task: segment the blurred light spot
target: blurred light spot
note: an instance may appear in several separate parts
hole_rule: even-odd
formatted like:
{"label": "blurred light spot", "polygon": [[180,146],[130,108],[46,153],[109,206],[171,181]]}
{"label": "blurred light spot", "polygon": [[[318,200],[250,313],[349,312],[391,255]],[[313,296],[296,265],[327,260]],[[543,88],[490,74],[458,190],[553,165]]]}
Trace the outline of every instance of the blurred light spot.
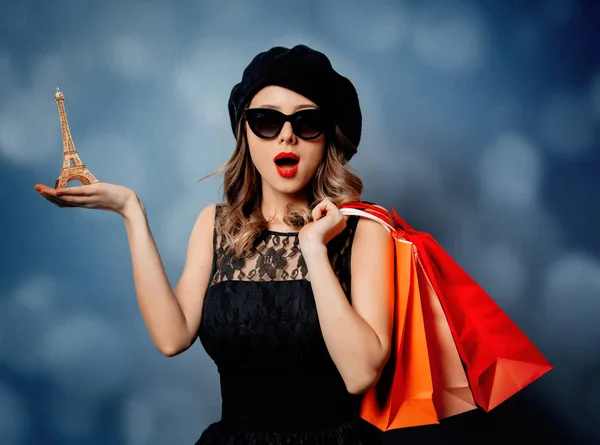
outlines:
{"label": "blurred light spot", "polygon": [[[111,53],[108,62],[113,69],[118,73],[129,79],[133,80],[144,77],[148,73],[152,71],[150,50],[144,41],[140,37],[133,35],[118,35],[113,38],[110,47]],[[160,63],[158,59],[153,59],[152,63]]]}
{"label": "blurred light spot", "polygon": [[[443,191],[443,170],[435,158],[427,153],[413,148],[404,147],[401,151],[395,151],[371,157],[364,162],[374,162],[373,168],[378,169],[373,173],[377,174],[377,179],[386,178],[386,181],[393,181],[396,199],[400,202],[413,196],[426,197],[439,196]],[[381,159],[393,159],[393,162],[381,162]]]}
{"label": "blurred light spot", "polygon": [[96,316],[92,315],[77,314],[69,317],[52,326],[50,332],[40,340],[38,356],[39,366],[47,372],[59,385],[63,391],[90,399],[108,395],[119,388],[127,377],[126,373],[130,364],[129,359],[129,342],[110,324]]}
{"label": "blurred light spot", "polygon": [[537,198],[541,182],[541,158],[530,142],[520,135],[516,134],[506,134],[497,138],[490,147],[485,150],[479,162],[479,179],[485,198],[520,206],[531,206]]}
{"label": "blurred light spot", "polygon": [[542,30],[538,22],[526,21],[516,25],[512,33],[518,47],[525,51],[530,51],[542,48],[540,41],[542,37]]}
{"label": "blurred light spot", "polygon": [[[61,86],[63,81],[66,80],[67,76],[65,58],[58,54],[48,54],[41,57],[33,67],[34,78],[32,87],[30,91],[35,91],[40,96],[40,100],[43,99],[51,103],[57,108],[53,99],[56,86]],[[56,119],[58,123],[58,113],[55,111]]]}
{"label": "blurred light spot", "polygon": [[13,392],[9,387],[0,383],[0,443],[8,445],[11,444],[24,444],[30,429],[28,416],[25,405],[18,395]]}
{"label": "blurred light spot", "polygon": [[[234,28],[250,23],[257,23],[264,18],[260,8],[252,7],[252,4],[247,2],[239,2],[235,0],[222,0],[218,2],[206,2],[198,3],[199,9],[198,14],[215,24],[220,28],[222,32],[229,32],[234,33]],[[269,11],[273,13],[276,11]]]}
{"label": "blurred light spot", "polygon": [[[9,53],[5,49],[0,47],[0,79],[2,79],[3,87],[0,93],[0,98],[4,96],[7,92],[7,90],[14,90],[15,86],[13,84],[14,80],[13,75],[11,59]],[[0,112],[2,111],[3,106],[4,105],[0,105]],[[1,104],[5,101],[0,101]]]}
{"label": "blurred light spot", "polygon": [[219,168],[231,154],[235,146],[235,139],[231,129],[227,105],[231,89],[241,78],[242,71],[250,60],[249,55],[252,51],[243,51],[243,46],[230,44],[222,40],[205,39],[199,42],[196,48],[190,51],[190,56],[178,63],[171,75],[175,94],[179,99],[175,113],[182,118],[181,124],[184,129],[178,136],[172,147],[178,154],[175,159],[179,163],[175,166],[180,169],[181,177],[185,183],[195,185],[195,181]]}
{"label": "blurred light spot", "polygon": [[485,24],[481,16],[474,7],[468,7],[461,3],[443,3],[437,2],[415,16],[414,21],[414,43],[417,52],[424,62],[431,66],[442,70],[463,72],[479,68],[483,63],[483,59],[488,49],[487,36],[485,30]]}
{"label": "blurred light spot", "polygon": [[189,58],[180,62],[176,67],[172,75],[176,92],[191,113],[190,118],[192,122],[209,130],[216,126],[218,131],[230,128],[227,104],[232,87],[240,81],[243,69],[250,61],[249,54],[243,51],[240,47],[231,46],[220,40],[206,39],[199,42],[195,49],[191,50]]}
{"label": "blurred light spot", "polygon": [[0,344],[0,361],[10,368],[25,374],[38,373],[40,370],[36,355],[39,343],[47,331],[49,325],[56,322],[53,311],[58,290],[58,283],[53,277],[46,275],[32,275],[12,291],[9,297],[0,299]]}
{"label": "blurred light spot", "polygon": [[60,158],[62,151],[62,142],[59,119],[56,105],[52,97],[55,87],[44,94],[38,94],[34,91],[22,92],[16,91],[10,100],[0,112],[0,153],[13,163],[30,166],[58,157],[57,163],[60,163]]}
{"label": "blurred light spot", "polygon": [[566,24],[574,15],[574,8],[577,8],[576,3],[569,0],[545,0],[542,11],[550,23],[560,25]]}
{"label": "blurred light spot", "polygon": [[600,122],[600,71],[596,76],[592,84],[591,92],[590,94],[592,103],[592,107],[595,114],[596,119]]}
{"label": "blurred light spot", "polygon": [[150,443],[154,427],[153,426],[153,414],[151,408],[135,399],[130,399],[125,406],[125,411],[123,423],[125,426],[125,440],[128,445],[142,445]]}
{"label": "blurred light spot", "polygon": [[47,311],[52,308],[53,298],[57,291],[57,281],[53,276],[47,275],[38,275],[30,278],[30,279],[12,292],[16,302],[23,306],[23,310],[38,311],[43,310]]}
{"label": "blurred light spot", "polygon": [[508,128],[517,126],[522,122],[526,113],[523,104],[517,99],[513,97],[503,97],[499,103],[492,105],[489,111],[489,124],[495,128]]}
{"label": "blurred light spot", "polygon": [[[192,388],[181,385],[167,384],[163,383],[154,387],[145,388],[134,394],[124,405],[123,422],[125,445],[143,445],[175,443],[193,443],[198,439],[206,425],[202,425],[202,420],[206,423],[218,420],[219,416],[219,409],[212,408],[213,412],[209,414],[206,409],[207,405],[206,400],[198,395]],[[208,415],[203,418],[202,414]]]}
{"label": "blurred light spot", "polygon": [[50,419],[48,419],[54,430],[58,432],[63,438],[68,438],[71,443],[89,443],[92,436],[100,414],[98,407],[103,400],[99,397],[90,397],[86,394],[77,394],[61,392],[47,402],[50,406]]}
{"label": "blurred light spot", "polygon": [[526,267],[521,256],[514,249],[507,245],[498,243],[485,246],[480,254],[475,256],[478,258],[474,265],[479,271],[478,276],[482,277],[482,281],[486,283],[486,290],[497,302],[501,304],[505,303],[512,304],[524,297],[523,292],[525,288],[527,278]]}
{"label": "blurred light spot", "polygon": [[[476,220],[479,227],[482,239],[494,239],[501,243],[511,247],[512,251],[519,253],[528,272],[535,276],[542,269],[563,249],[565,242],[561,228],[554,217],[543,207],[541,202],[537,201],[528,206],[517,206],[492,200],[481,199],[478,204]],[[530,300],[540,300],[540,292],[531,294],[526,297]]]}
{"label": "blurred light spot", "polygon": [[10,117],[7,112],[6,114],[0,114],[0,150],[2,150],[2,154],[10,158],[17,158],[20,154],[19,146],[21,145],[20,136],[26,133],[25,125],[17,119]]}
{"label": "blurred light spot", "polygon": [[416,200],[420,209],[419,213],[423,212],[423,220],[430,221],[435,230],[435,237],[452,256],[457,263],[470,271],[476,271],[476,267],[480,265],[479,258],[474,252],[480,252],[482,247],[489,239],[481,233],[485,228],[476,217],[476,208],[471,200],[464,199],[460,194],[453,192],[451,188],[447,188],[427,199],[428,205],[424,206],[421,199]]}
{"label": "blurred light spot", "polygon": [[[150,159],[148,146],[142,147],[138,141],[128,137],[104,132],[104,133],[87,134],[76,146],[81,147],[80,152],[81,159],[100,181],[121,185],[132,189],[140,196],[144,196],[150,182],[148,178],[148,163]],[[84,212],[86,217],[97,218],[96,212]],[[161,156],[167,156],[163,152]]]}
{"label": "blurred light spot", "polygon": [[[341,4],[337,2],[322,2],[320,15],[326,19],[327,26],[338,39],[353,48],[364,51],[385,52],[392,51],[407,34],[410,21],[407,9],[397,2],[379,2],[375,4],[362,1],[343,2],[344,13],[340,13]],[[357,32],[356,23],[360,23],[361,32]],[[333,16],[336,20],[330,20]]]}
{"label": "blurred light spot", "polygon": [[551,334],[558,349],[564,354],[568,354],[574,365],[578,361],[582,364],[595,358],[600,358],[600,351],[597,347],[600,336],[600,324],[597,319],[600,312],[600,263],[597,258],[575,253],[562,255],[546,272],[544,287],[545,303],[545,308],[543,312],[544,322],[547,326],[552,326]]}
{"label": "blurred light spot", "polygon": [[[181,197],[181,199],[172,202],[169,211],[165,212],[164,218],[161,223],[160,238],[164,247],[161,251],[161,256],[165,255],[167,259],[180,262],[185,258],[187,251],[188,243],[191,233],[193,227],[199,214],[208,203],[204,203],[190,192]],[[215,181],[221,180],[222,175],[214,179],[209,180],[213,186]],[[202,185],[198,184],[198,187],[206,187],[206,183]]]}
{"label": "blurred light spot", "polygon": [[550,98],[541,110],[541,130],[544,145],[558,155],[575,157],[583,155],[592,147],[594,140],[594,120],[588,97],[582,98],[568,93],[559,93]]}

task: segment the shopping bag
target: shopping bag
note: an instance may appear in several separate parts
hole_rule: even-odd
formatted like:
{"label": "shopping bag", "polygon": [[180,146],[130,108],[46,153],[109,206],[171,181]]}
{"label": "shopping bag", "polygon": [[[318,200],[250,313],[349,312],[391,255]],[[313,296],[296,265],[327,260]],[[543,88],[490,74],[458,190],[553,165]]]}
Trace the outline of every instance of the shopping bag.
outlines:
{"label": "shopping bag", "polygon": [[474,400],[469,384],[468,379],[453,338],[452,333],[438,297],[426,274],[413,244],[413,249],[421,293],[428,349],[431,365],[433,381],[433,400],[438,418],[442,419],[476,409],[477,405]]}
{"label": "shopping bag", "polygon": [[380,378],[378,385],[367,392],[363,397],[360,416],[383,431],[425,424],[438,423],[436,411],[432,396],[433,385],[419,285],[419,281],[412,244],[398,238],[395,242],[395,287],[394,324],[391,356]]}
{"label": "shopping bag", "polygon": [[361,210],[386,226],[395,238],[406,239],[414,244],[419,262],[441,305],[461,360],[465,366],[470,388],[476,403],[486,411],[491,410],[554,368],[518,327],[487,293],[467,274],[433,238],[430,234],[416,231],[399,216],[393,208],[388,213],[384,208],[363,202],[356,202],[342,206],[343,213]]}
{"label": "shopping bag", "polygon": [[[362,417],[382,430],[439,423],[439,419],[462,413],[477,408],[470,390],[465,372],[443,311],[434,290],[418,260],[414,245],[402,238],[394,238],[396,259],[394,323],[392,352],[377,385],[364,396],[361,412]],[[374,219],[393,231],[392,227],[381,219],[354,209],[344,209],[344,213],[357,215]],[[410,373],[411,365],[418,373]],[[406,275],[409,266],[411,270],[410,276]],[[435,414],[430,410],[433,404]],[[419,380],[413,381],[415,374]]]}

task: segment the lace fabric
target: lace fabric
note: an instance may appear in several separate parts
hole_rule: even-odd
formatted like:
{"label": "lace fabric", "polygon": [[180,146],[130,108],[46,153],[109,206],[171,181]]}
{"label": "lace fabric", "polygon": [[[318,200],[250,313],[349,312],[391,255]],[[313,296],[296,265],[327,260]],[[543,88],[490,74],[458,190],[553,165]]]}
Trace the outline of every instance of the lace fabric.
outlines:
{"label": "lace fabric", "polygon": [[237,257],[227,248],[225,236],[218,236],[217,247],[215,251],[217,267],[211,281],[211,285],[227,280],[250,281],[280,281],[302,279],[308,279],[308,270],[300,249],[298,237],[295,233],[288,234],[273,232],[267,232],[265,236],[256,243],[249,253],[242,257]]}
{"label": "lace fabric", "polygon": [[[228,245],[225,237],[214,231],[214,255],[212,275],[210,286],[225,281],[277,281],[300,280],[310,281],[309,272],[300,248],[298,232],[287,232],[265,231],[248,253],[242,256],[235,255]],[[345,293],[349,296],[350,288],[350,248],[359,217],[349,217],[345,230],[327,245],[330,262]],[[220,217],[222,210],[222,206],[217,206],[216,218]]]}

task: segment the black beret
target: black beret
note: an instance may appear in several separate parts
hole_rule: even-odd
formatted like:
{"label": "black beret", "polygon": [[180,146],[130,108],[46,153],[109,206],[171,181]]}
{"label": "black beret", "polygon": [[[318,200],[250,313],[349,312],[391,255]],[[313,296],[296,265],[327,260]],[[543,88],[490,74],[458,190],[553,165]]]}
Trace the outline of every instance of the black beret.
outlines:
{"label": "black beret", "polygon": [[[245,69],[240,82],[234,86],[231,92],[228,105],[232,129],[235,136],[237,127],[246,106],[258,91],[267,86],[272,85],[284,87],[304,96],[319,106],[341,130],[356,149],[360,142],[362,125],[362,116],[356,89],[348,79],[335,71],[326,55],[303,45],[298,45],[290,49],[283,47],[274,47],[257,55]],[[345,155],[347,161],[356,153],[354,148]]]}

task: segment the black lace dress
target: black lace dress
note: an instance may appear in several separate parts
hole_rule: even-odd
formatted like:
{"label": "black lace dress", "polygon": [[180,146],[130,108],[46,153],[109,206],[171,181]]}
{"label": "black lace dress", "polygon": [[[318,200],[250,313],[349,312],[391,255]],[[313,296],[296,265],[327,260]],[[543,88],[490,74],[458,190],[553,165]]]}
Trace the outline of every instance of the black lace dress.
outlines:
{"label": "black lace dress", "polygon": [[[243,258],[236,258],[228,254],[223,238],[214,233],[215,248],[211,282],[205,297],[199,337],[206,351],[216,364],[220,375],[222,402],[222,418],[204,431],[195,445],[375,445],[380,443],[378,431],[359,417],[360,396],[349,394],[327,350],[320,328],[308,270],[301,253],[297,234],[266,231],[250,253]],[[331,263],[346,294],[350,298],[350,249],[357,222],[357,217],[350,217],[345,230],[327,245]]]}

